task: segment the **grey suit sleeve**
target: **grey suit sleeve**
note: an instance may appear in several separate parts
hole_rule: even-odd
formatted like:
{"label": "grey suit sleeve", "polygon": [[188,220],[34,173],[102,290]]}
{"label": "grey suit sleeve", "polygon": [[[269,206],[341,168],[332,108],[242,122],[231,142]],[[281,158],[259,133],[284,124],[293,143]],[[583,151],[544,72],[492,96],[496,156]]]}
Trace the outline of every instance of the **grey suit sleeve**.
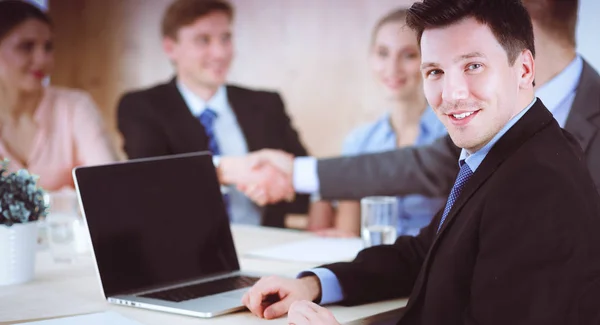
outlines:
{"label": "grey suit sleeve", "polygon": [[448,195],[458,172],[458,161],[460,153],[460,149],[454,145],[449,136],[445,136],[426,146],[409,147],[381,153],[370,154],[348,157],[322,159],[318,161],[318,174],[320,186],[320,194],[323,199],[359,199],[366,196],[381,195],[397,195],[420,194],[435,197]]}

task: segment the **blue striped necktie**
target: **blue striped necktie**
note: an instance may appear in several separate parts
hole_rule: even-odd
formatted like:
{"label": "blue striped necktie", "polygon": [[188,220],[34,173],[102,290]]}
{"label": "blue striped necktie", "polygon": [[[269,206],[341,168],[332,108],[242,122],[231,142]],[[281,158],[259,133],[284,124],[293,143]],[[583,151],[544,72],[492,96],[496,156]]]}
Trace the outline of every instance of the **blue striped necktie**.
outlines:
{"label": "blue striped necktie", "polygon": [[[210,108],[206,108],[201,114],[198,118],[200,122],[203,126],[208,139],[208,149],[214,156],[221,155],[221,152],[216,138],[215,131],[215,121],[218,116],[216,112]],[[230,206],[229,197],[227,193],[223,193],[223,199],[226,210],[230,219],[231,219]]]}
{"label": "blue striped necktie", "polygon": [[460,163],[461,167],[458,175],[454,185],[449,196],[445,207],[443,213],[442,217],[437,230],[439,232],[453,205],[460,195],[464,187],[470,178],[473,174],[472,170],[464,160],[461,160]]}

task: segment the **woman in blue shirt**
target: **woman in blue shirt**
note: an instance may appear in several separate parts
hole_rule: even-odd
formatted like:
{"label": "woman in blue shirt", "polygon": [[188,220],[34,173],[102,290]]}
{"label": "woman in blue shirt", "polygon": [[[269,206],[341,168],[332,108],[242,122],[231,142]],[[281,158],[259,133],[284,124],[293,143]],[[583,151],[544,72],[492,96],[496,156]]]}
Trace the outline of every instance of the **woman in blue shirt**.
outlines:
{"label": "woman in blue shirt", "polygon": [[[353,155],[391,150],[399,147],[429,144],[437,138],[446,134],[446,130],[427,103],[423,93],[420,66],[420,51],[415,33],[405,26],[406,10],[402,9],[391,12],[381,19],[374,28],[370,50],[370,63],[376,79],[382,87],[389,111],[375,122],[364,125],[352,131],[345,139],[342,154]],[[331,203],[322,201],[312,205],[309,220],[309,229],[328,236],[360,236],[360,206],[358,201],[339,201],[335,209]],[[399,196],[399,224],[398,235],[416,235],[422,227],[428,225],[432,217],[445,204],[445,198],[429,198],[418,195]]]}

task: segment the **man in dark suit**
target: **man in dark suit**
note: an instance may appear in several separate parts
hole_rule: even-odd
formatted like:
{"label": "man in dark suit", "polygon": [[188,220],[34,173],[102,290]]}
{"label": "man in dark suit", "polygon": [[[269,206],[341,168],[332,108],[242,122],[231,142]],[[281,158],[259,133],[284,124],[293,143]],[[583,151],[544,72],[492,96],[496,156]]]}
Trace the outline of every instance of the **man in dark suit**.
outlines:
{"label": "man in dark suit", "polygon": [[[561,126],[574,135],[585,153],[585,161],[600,192],[600,76],[576,51],[576,31],[578,8],[578,0],[524,0],[523,3],[532,17],[537,52],[536,57],[536,94],[553,114]],[[411,147],[380,153],[318,160],[304,159],[310,163],[308,168],[297,159],[293,173],[297,179],[303,179],[308,185],[295,188],[302,192],[319,192],[323,199],[357,199],[372,195],[394,195],[421,194],[431,196],[446,196],[452,187],[458,168],[454,162],[458,159],[460,151],[447,135],[429,146]],[[263,160],[275,162],[291,176],[292,168],[291,157],[270,152]],[[256,197],[260,203],[278,201],[281,194],[275,193]],[[290,187],[282,189],[281,193],[292,191]],[[239,179],[231,178],[230,182],[239,182]],[[274,188],[270,185],[267,190]]]}
{"label": "man in dark suit", "polygon": [[[118,126],[124,138],[124,148],[129,158],[140,158],[209,150],[216,156],[239,155],[265,148],[279,149],[295,156],[307,154],[285,111],[281,97],[276,93],[252,90],[225,84],[228,71],[233,57],[232,30],[233,9],[229,3],[221,0],[176,0],[165,12],[162,23],[163,46],[176,71],[176,77],[169,82],[146,89],[125,94],[120,101],[118,109]],[[303,213],[307,210],[308,196],[300,196],[294,204],[284,203],[272,205],[263,209],[258,207],[240,192],[232,188],[224,196],[232,222],[283,227],[285,214],[289,212]]]}
{"label": "man in dark suit", "polygon": [[[311,302],[357,304],[411,295],[400,324],[443,325],[464,324],[595,324],[600,321],[600,237],[600,199],[585,163],[583,154],[575,139],[561,128],[541,100],[535,98],[533,88],[535,74],[533,32],[530,18],[519,0],[425,0],[412,4],[406,21],[419,35],[422,53],[422,71],[427,100],[446,127],[453,142],[461,149],[458,174],[445,207],[417,237],[402,236],[392,245],[378,246],[362,250],[353,262],[333,264],[301,273],[299,279],[263,278],[245,296],[243,301],[255,315],[267,318],[277,317],[288,311],[288,322],[295,324],[339,324],[327,310]],[[272,303],[272,295],[278,295],[279,301]]]}

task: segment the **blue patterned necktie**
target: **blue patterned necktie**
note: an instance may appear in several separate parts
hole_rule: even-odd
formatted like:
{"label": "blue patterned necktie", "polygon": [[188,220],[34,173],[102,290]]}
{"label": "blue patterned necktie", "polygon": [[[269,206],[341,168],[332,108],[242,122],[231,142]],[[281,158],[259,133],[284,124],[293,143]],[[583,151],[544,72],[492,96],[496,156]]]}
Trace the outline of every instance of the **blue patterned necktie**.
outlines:
{"label": "blue patterned necktie", "polygon": [[458,175],[454,185],[449,196],[437,231],[439,232],[453,205],[460,195],[464,187],[470,178],[473,174],[473,173],[467,163],[463,159],[460,162],[461,167]]}
{"label": "blue patterned necktie", "polygon": [[[210,152],[214,155],[222,155],[216,138],[214,126],[215,121],[218,116],[217,113],[209,108],[206,108],[201,114],[198,119],[203,126],[206,134],[208,138],[208,148]],[[227,193],[223,193],[223,200],[229,217],[231,220],[230,206],[229,197]]]}
{"label": "blue patterned necktie", "polygon": [[214,125],[215,121],[218,116],[217,113],[209,108],[206,108],[199,117],[199,122],[203,125],[206,134],[208,138],[208,148],[210,152],[214,155],[221,155],[220,149],[216,140]]}

